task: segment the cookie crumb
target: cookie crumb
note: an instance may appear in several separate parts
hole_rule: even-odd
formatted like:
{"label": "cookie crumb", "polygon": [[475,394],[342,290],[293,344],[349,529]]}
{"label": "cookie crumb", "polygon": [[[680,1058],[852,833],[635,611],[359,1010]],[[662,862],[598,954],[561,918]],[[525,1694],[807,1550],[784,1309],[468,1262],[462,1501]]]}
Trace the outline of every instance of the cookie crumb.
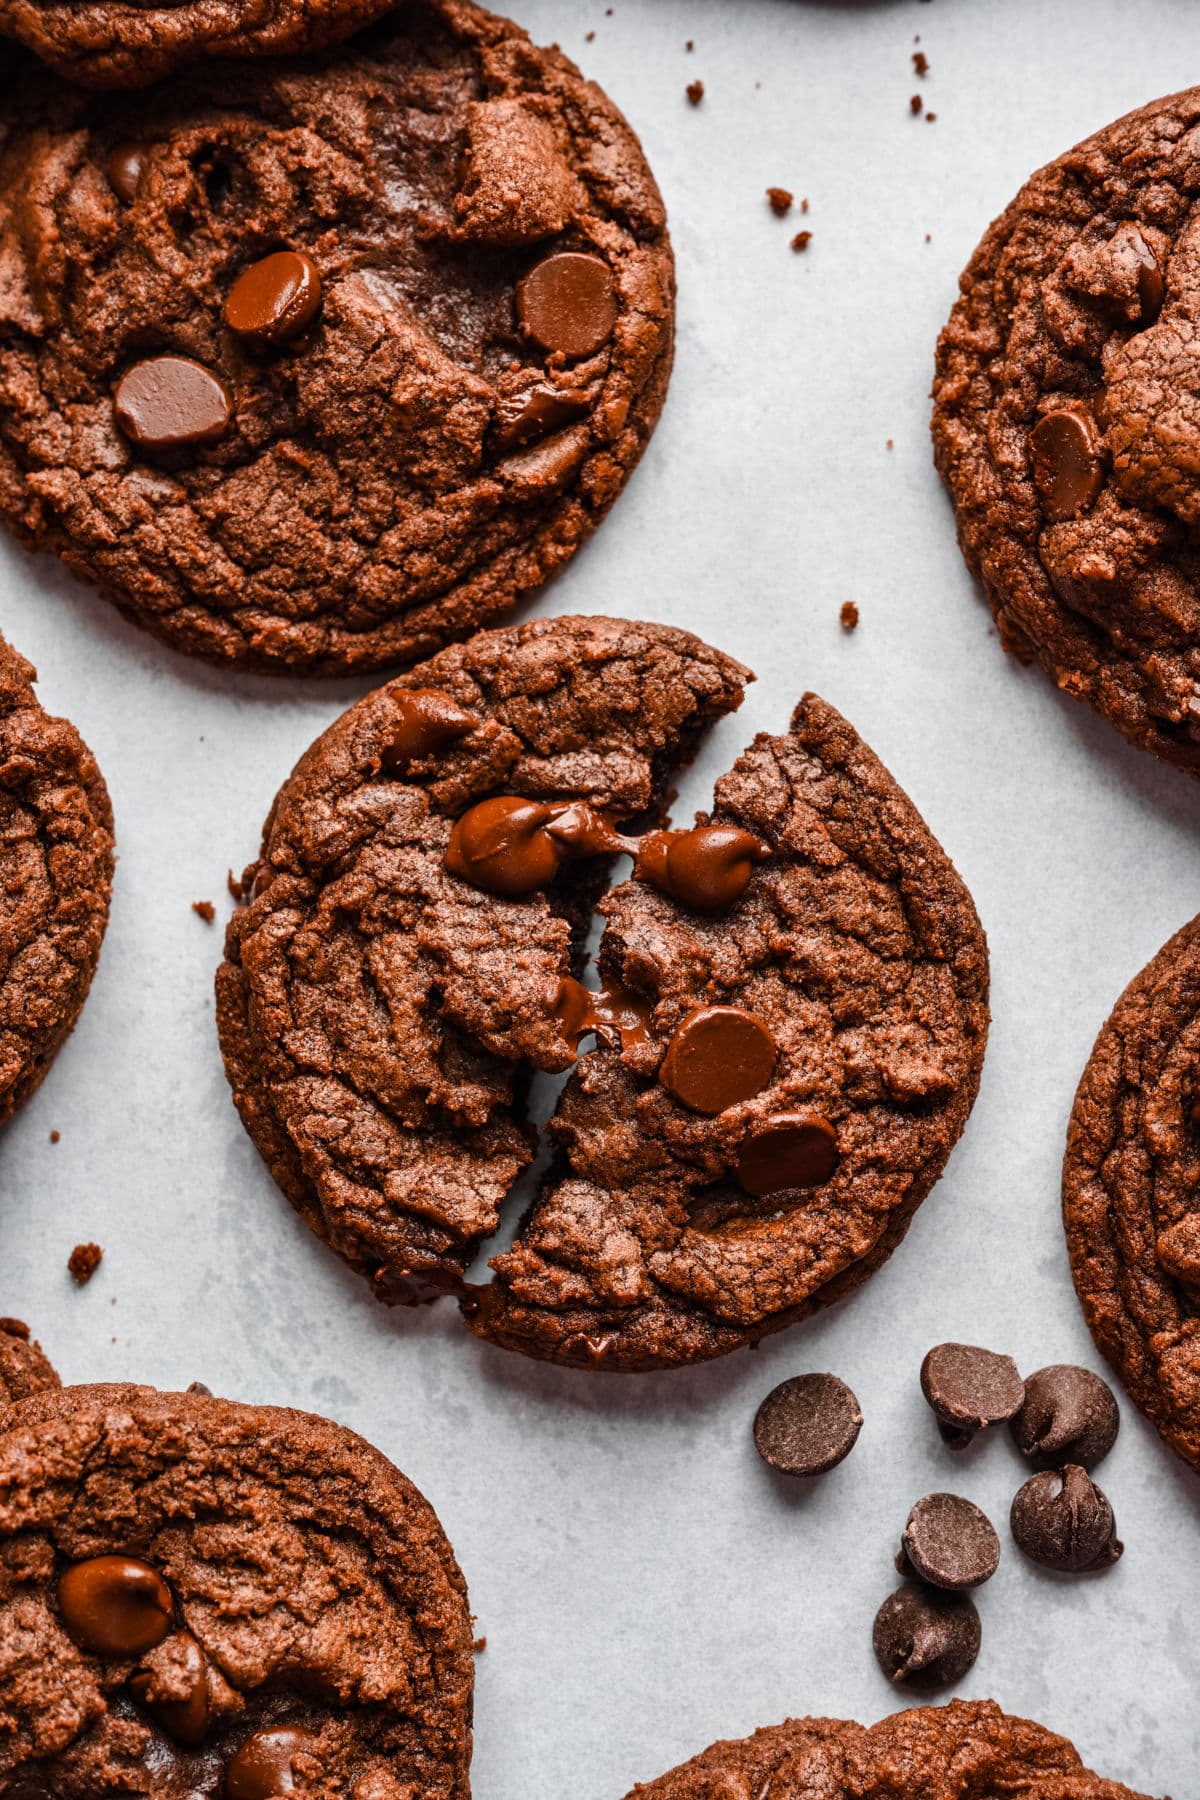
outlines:
{"label": "cookie crumb", "polygon": [[473,1643],[473,1649],[475,1653],[481,1653],[486,1651],[488,1642],[486,1635],[475,1639]]}
{"label": "cookie crumb", "polygon": [[771,210],[778,217],[786,216],[793,204],[793,196],[791,192],[781,187],[770,186],[765,191]]}
{"label": "cookie crumb", "polygon": [[930,66],[926,54],[922,51],[915,51],[912,56],[913,67],[918,77],[924,78],[929,72]]}
{"label": "cookie crumb", "polygon": [[795,235],[791,240],[791,248],[793,252],[800,253],[806,251],[813,235],[810,230],[803,230]]}
{"label": "cookie crumb", "polygon": [[687,40],[685,44],[685,50],[690,53],[694,51],[694,40]]}
{"label": "cookie crumb", "polygon": [[885,442],[885,447],[888,451],[892,451],[894,448],[894,440],[890,438]]}
{"label": "cookie crumb", "polygon": [[807,197],[801,199],[800,206],[800,210],[802,213],[807,215],[809,211],[809,201]]}
{"label": "cookie crumb", "polygon": [[911,113],[915,116],[919,116],[923,109],[923,102],[922,97],[919,93],[915,93],[911,96],[909,104]]}
{"label": "cookie crumb", "polygon": [[245,897],[246,890],[244,882],[239,880],[230,869],[227,873],[227,888],[230,895],[235,901],[240,903]]}
{"label": "cookie crumb", "polygon": [[58,1144],[61,1140],[61,1133],[56,1129],[52,1129],[49,1134],[49,1140],[51,1144]]}
{"label": "cookie crumb", "polygon": [[75,1246],[69,1257],[67,1266],[70,1274],[78,1286],[84,1286],[90,1281],[102,1261],[103,1253],[101,1247],[94,1243],[83,1243]]}
{"label": "cookie crumb", "polygon": [[841,606],[839,615],[840,623],[844,631],[848,633],[853,632],[858,625],[860,616],[858,606],[852,601],[847,600]]}
{"label": "cookie crumb", "polygon": [[192,903],[192,911],[205,922],[211,924],[215,919],[215,905],[209,900],[199,900]]}
{"label": "cookie crumb", "polygon": [[927,112],[925,116],[925,122],[931,123],[936,121],[938,115],[933,112]]}
{"label": "cookie crumb", "polygon": [[705,90],[704,83],[698,79],[687,85],[686,96],[690,104],[694,107],[698,106],[704,98]]}
{"label": "cookie crumb", "polygon": [[594,30],[585,33],[585,42],[590,43],[595,40],[596,34]]}

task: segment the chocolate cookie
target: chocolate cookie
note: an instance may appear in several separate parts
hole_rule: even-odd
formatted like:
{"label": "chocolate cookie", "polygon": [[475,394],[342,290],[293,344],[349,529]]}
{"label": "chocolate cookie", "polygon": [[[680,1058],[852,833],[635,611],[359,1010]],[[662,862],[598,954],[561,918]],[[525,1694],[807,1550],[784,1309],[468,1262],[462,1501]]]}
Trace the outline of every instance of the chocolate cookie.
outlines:
{"label": "chocolate cookie", "polygon": [[24,42],[62,75],[76,82],[103,87],[143,87],[193,58],[292,54],[311,51],[338,41],[387,10],[388,0],[159,0],[152,8],[132,0],[0,0],[0,34]]}
{"label": "chocolate cookie", "polygon": [[563,565],[612,504],[644,448],[663,402],[672,354],[674,276],[662,202],[635,138],[613,105],[556,50],[537,50],[516,27],[462,0],[409,0],[347,46],[309,58],[233,61],[176,75],[146,93],[95,95],[69,87],[14,47],[0,49],[0,512],[28,544],[52,548],[135,618],[181,649],[231,664],[331,672],[409,662],[501,615]]}
{"label": "chocolate cookie", "polygon": [[59,1377],[38,1344],[32,1340],[29,1328],[21,1320],[0,1317],[0,1417],[12,1405],[36,1393],[60,1387]]}
{"label": "chocolate cookie", "polygon": [[467,1800],[473,1654],[464,1582],[436,1516],[414,1487],[375,1450],[347,1431],[309,1414],[130,1386],[73,1387],[23,1402],[5,1417],[0,1438],[0,1791],[32,1799],[88,1800],[102,1792],[260,1800],[283,1792],[353,1800]]}
{"label": "chocolate cookie", "polygon": [[[716,810],[690,831],[660,831],[669,780],[708,723],[739,705],[746,671],[686,633],[607,619],[565,619],[478,636],[353,707],[310,751],[276,801],[218,982],[218,1024],[236,1103],[279,1183],[316,1229],[390,1301],[458,1289],[473,1332],[551,1361],[628,1370],[692,1362],[752,1342],[855,1286],[893,1250],[960,1134],[976,1090],[987,1025],[985,941],[968,894],[907,799],[841,717],[810,695],[783,738],[760,737],[718,786]],[[521,1106],[529,1068],[566,1071],[589,1033],[598,1043],[577,1064],[548,1130],[559,1154],[493,1285],[463,1293],[458,1281],[535,1146]],[[604,897],[598,992],[580,985],[586,932],[615,855],[631,856],[635,875]]]}
{"label": "chocolate cookie", "polygon": [[1004,1714],[993,1701],[904,1710],[867,1729],[851,1722],[826,1719],[791,1720],[742,1740],[721,1742],[653,1783],[636,1785],[627,1800],[801,1800],[840,1796],[857,1800],[975,1800],[991,1794],[1039,1800],[1145,1800],[1118,1783],[1106,1781],[1085,1768],[1069,1742],[1034,1723]]}
{"label": "chocolate cookie", "polygon": [[1192,542],[1200,510],[1200,418],[1192,369],[1194,321],[1200,309],[1200,89],[1193,89],[1129,114],[1035,174],[984,238],[961,280],[961,294],[938,346],[933,425],[935,460],[953,496],[962,551],[985,587],[1006,649],[1042,664],[1062,690],[1090,703],[1135,743],[1191,772],[1200,772],[1200,574]]}
{"label": "chocolate cookie", "polygon": [[34,695],[35,670],[0,638],[0,1126],[38,1086],[81,1012],[95,969],[108,916],[113,868],[112,814],[106,787],[92,755],[69,722],[45,714]]}
{"label": "chocolate cookie", "polygon": [[1200,1155],[1200,918],[1179,931],[1128,986],[1097,1038],[1074,1100],[1063,1172],[1064,1218],[1074,1281],[1097,1346],[1123,1377],[1133,1399],[1185,1461],[1200,1469]]}

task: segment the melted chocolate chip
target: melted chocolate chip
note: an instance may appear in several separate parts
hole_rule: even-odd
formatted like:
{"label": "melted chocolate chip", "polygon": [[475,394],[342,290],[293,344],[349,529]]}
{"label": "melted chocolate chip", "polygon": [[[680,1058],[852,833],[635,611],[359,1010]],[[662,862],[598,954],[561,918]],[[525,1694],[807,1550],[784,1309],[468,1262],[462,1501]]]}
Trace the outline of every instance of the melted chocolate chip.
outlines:
{"label": "melted chocolate chip", "polygon": [[618,315],[615,286],[610,266],[599,256],[577,252],[556,252],[541,260],[519,283],[517,289],[517,312],[522,329],[542,350],[574,359],[589,356],[602,348],[612,334]]}
{"label": "melted chocolate chip", "polygon": [[1013,1537],[1022,1551],[1034,1562],[1059,1571],[1078,1573],[1107,1568],[1119,1559],[1124,1547],[1117,1538],[1111,1504],[1082,1467],[1070,1463],[1060,1472],[1046,1471],[1031,1477],[1019,1490],[1012,1503],[1010,1520]]}
{"label": "melted chocolate chip", "polygon": [[1046,517],[1053,523],[1073,519],[1093,505],[1103,485],[1103,466],[1098,433],[1090,415],[1078,410],[1064,408],[1047,414],[1039,420],[1028,438],[1034,478]]}
{"label": "melted chocolate chip", "polygon": [[455,821],[445,859],[445,867],[452,874],[485,891],[513,898],[524,897],[550,885],[559,870],[561,849],[542,829],[555,811],[546,804],[516,797],[498,796],[479,803]]}
{"label": "melted chocolate chip", "polygon": [[752,1098],[769,1082],[776,1060],[776,1044],[768,1027],[751,1012],[728,1006],[706,1006],[692,1012],[674,1032],[658,1075],[661,1083],[685,1105],[700,1113],[715,1114]]}
{"label": "melted chocolate chip", "polygon": [[700,911],[716,913],[728,911],[746,890],[755,864],[770,856],[769,847],[738,827],[707,825],[685,831],[653,832],[641,841],[633,874],[664,893]]}
{"label": "melted chocolate chip", "polygon": [[495,446],[502,452],[518,449],[543,439],[583,416],[588,410],[588,396],[580,390],[559,390],[543,383],[500,404],[494,434]]}
{"label": "melted chocolate chip", "polygon": [[138,362],[120,380],[113,399],[117,422],[127,437],[140,448],[151,450],[176,450],[217,441],[227,430],[232,414],[232,400],[222,381],[204,366],[186,357],[164,355]]}
{"label": "melted chocolate chip", "polygon": [[423,759],[478,729],[479,719],[441,691],[428,689],[399,689],[392,692],[386,740],[380,746],[380,765],[388,772],[404,769],[411,762]]}
{"label": "melted chocolate chip", "polygon": [[1155,253],[1133,222],[1125,221],[1116,230],[1112,242],[1118,254],[1131,262],[1136,270],[1136,280],[1140,310],[1140,322],[1144,327],[1152,324],[1159,317],[1165,298],[1165,281]]}
{"label": "melted chocolate chip", "polygon": [[997,1569],[1001,1546],[993,1526],[980,1508],[966,1498],[950,1493],[933,1493],[918,1501],[910,1512],[902,1537],[896,1568],[943,1590],[965,1590],[987,1581]]}
{"label": "melted chocolate chip", "polygon": [[143,1561],[120,1555],[104,1555],[75,1564],[66,1570],[58,1584],[58,1605],[69,1635],[83,1648],[101,1655],[124,1658],[141,1656],[163,1641],[173,1627],[174,1607],[171,1592],[159,1573]]}
{"label": "melted chocolate chip", "polygon": [[109,182],[114,191],[123,202],[130,205],[136,197],[140,181],[147,162],[146,148],[136,143],[126,142],[116,146],[110,155],[106,167]]}
{"label": "melted chocolate chip", "polygon": [[561,1021],[564,1033],[576,1047],[582,1037],[594,1034],[612,1048],[629,1049],[646,1042],[653,1001],[615,984],[594,992],[572,977],[564,977],[558,985],[553,1009]]}
{"label": "melted chocolate chip", "polygon": [[620,853],[635,854],[637,842],[625,837],[598,811],[583,801],[553,808],[551,818],[545,828],[548,835],[570,856],[606,855]]}
{"label": "melted chocolate chip", "polygon": [[180,1632],[162,1645],[158,1667],[136,1673],[130,1680],[130,1689],[138,1703],[165,1732],[179,1743],[191,1747],[199,1746],[207,1735],[209,1714],[205,1655],[200,1645],[190,1633]]}
{"label": "melted chocolate chip", "polygon": [[1089,1369],[1071,1365],[1052,1365],[1040,1370],[1026,1380],[1024,1404],[1011,1422],[1010,1429],[1020,1452],[1044,1467],[1059,1467],[1068,1462],[1090,1470],[1110,1451],[1119,1431],[1119,1411],[1111,1388]]}
{"label": "melted chocolate chip", "polygon": [[754,1421],[754,1442],[761,1457],[773,1468],[788,1475],[809,1476],[821,1475],[839,1464],[854,1449],[864,1420],[855,1394],[843,1381],[830,1373],[816,1373],[792,1378],[777,1386],[761,1403]]}
{"label": "melted chocolate chip", "polygon": [[273,347],[294,338],[311,323],[321,303],[322,287],[319,273],[309,257],[294,251],[279,251],[259,260],[241,274],[227,297],[224,310],[225,323],[235,334],[262,347]]}
{"label": "melted chocolate chip", "polygon": [[881,1669],[889,1680],[919,1689],[933,1689],[957,1682],[969,1671],[977,1657],[981,1640],[981,1624],[975,1605],[964,1595],[947,1593],[921,1584],[905,1583],[882,1604],[873,1623],[873,1647]]}
{"label": "melted chocolate chip", "polygon": [[788,1190],[818,1187],[830,1179],[840,1159],[835,1128],[825,1119],[815,1113],[776,1114],[755,1129],[740,1147],[736,1171],[738,1183],[750,1195],[760,1197]]}
{"label": "melted chocolate chip", "polygon": [[1012,1419],[1023,1403],[1024,1387],[1013,1359],[979,1347],[949,1342],[931,1349],[922,1363],[920,1378],[923,1392],[938,1421],[943,1438],[953,1448],[963,1448],[980,1428]]}
{"label": "melted chocolate chip", "polygon": [[224,1783],[225,1800],[275,1800],[294,1791],[293,1760],[298,1756],[312,1753],[315,1743],[314,1735],[298,1727],[280,1726],[259,1730],[244,1742],[226,1768]]}

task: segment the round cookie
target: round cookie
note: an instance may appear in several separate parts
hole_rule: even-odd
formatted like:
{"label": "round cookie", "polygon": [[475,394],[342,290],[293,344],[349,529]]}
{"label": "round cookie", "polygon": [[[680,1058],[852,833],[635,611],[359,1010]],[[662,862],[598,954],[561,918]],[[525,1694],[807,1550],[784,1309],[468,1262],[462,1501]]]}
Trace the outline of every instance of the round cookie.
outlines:
{"label": "round cookie", "polygon": [[[739,704],[746,671],[684,632],[612,620],[564,619],[479,636],[366,698],[318,741],[277,798],[218,981],[218,1027],[237,1106],[282,1188],[316,1229],[390,1301],[456,1291],[475,1334],[554,1362],[627,1370],[687,1364],[752,1342],[859,1284],[896,1246],[962,1130],[977,1087],[987,1028],[987,947],[968,893],[908,800],[839,714],[809,695],[783,738],[760,737],[718,786],[716,811],[689,831],[659,831],[669,782],[707,724]],[[598,1040],[568,1081],[548,1130],[558,1154],[492,1285],[463,1290],[460,1279],[536,1145],[522,1105],[530,1068],[565,1072],[588,1033]],[[606,920],[594,992],[580,986],[587,929],[597,901]],[[615,855],[633,856],[636,875],[599,900]]]}
{"label": "round cookie", "polygon": [[464,1581],[435,1515],[411,1483],[365,1442],[323,1419],[296,1412],[132,1386],[93,1386],[42,1395],[11,1410],[0,1433],[0,1790],[81,1800],[101,1792],[205,1795],[250,1800],[281,1792],[356,1800],[468,1800],[473,1671],[471,1629]]}
{"label": "round cookie", "polygon": [[409,0],[349,45],[311,58],[234,61],[177,75],[143,94],[86,94],[39,70],[24,51],[0,48],[0,419],[0,513],[28,545],[52,548],[135,619],[180,649],[229,665],[333,673],[407,663],[502,616],[566,562],[611,506],[643,451],[663,402],[673,350],[674,273],[662,202],[635,138],[614,106],[556,50],[538,50],[518,28],[462,0]]}
{"label": "round cookie", "polygon": [[938,345],[933,418],[934,459],[952,494],[963,553],[984,587],[1006,649],[1041,663],[1062,690],[1090,703],[1133,742],[1190,772],[1200,772],[1200,581],[1191,540],[1200,511],[1200,423],[1190,349],[1200,294],[1200,89],[1192,89],[1125,116],[1035,174],[985,236],[960,281],[961,294]]}
{"label": "round cookie", "polygon": [[1133,1400],[1183,1459],[1200,1469],[1200,1184],[1200,925],[1198,918],[1178,932],[1127,987],[1097,1038],[1074,1099],[1063,1171],[1063,1212],[1073,1276],[1096,1345],[1122,1376]]}
{"label": "round cookie", "polygon": [[45,714],[34,695],[35,670],[0,638],[0,1126],[42,1082],[55,1054],[77,1021],[94,973],[108,916],[113,868],[112,814],[106,787],[92,755],[69,722]]}
{"label": "round cookie", "polygon": [[39,1344],[32,1340],[28,1326],[18,1319],[0,1317],[0,1416],[12,1405],[36,1393],[59,1388],[61,1384],[58,1376]]}
{"label": "round cookie", "polygon": [[138,4],[138,0],[0,0],[0,34],[23,42],[62,75],[75,82],[101,87],[138,88],[158,80],[177,66],[195,58],[292,54],[313,51],[338,41],[387,10],[388,0],[158,0],[158,4]]}
{"label": "round cookie", "polygon": [[1037,1724],[1004,1714],[994,1702],[954,1702],[942,1707],[913,1709],[895,1714],[869,1729],[850,1722],[826,1719],[791,1720],[738,1741],[722,1741],[654,1782],[636,1785],[626,1800],[762,1800],[816,1800],[816,1795],[858,1800],[971,1800],[991,1794],[1038,1800],[1146,1800],[1121,1784],[1104,1779],[1085,1768],[1071,1743]]}

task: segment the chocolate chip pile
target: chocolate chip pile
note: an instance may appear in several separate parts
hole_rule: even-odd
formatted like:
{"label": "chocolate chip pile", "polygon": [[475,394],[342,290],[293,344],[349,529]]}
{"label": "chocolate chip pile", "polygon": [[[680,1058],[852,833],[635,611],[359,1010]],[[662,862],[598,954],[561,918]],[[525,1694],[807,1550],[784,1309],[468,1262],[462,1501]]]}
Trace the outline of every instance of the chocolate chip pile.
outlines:
{"label": "chocolate chip pile", "polygon": [[[1094,1573],[1110,1568],[1122,1554],[1111,1503],[1088,1474],[1113,1446],[1119,1429],[1119,1409],[1109,1386],[1091,1371],[1074,1365],[1049,1365],[1023,1381],[1012,1358],[977,1346],[948,1342],[930,1349],[919,1371],[922,1391],[947,1447],[959,1452],[987,1427],[1007,1423],[1016,1448],[1039,1470],[1017,1490],[1010,1512],[1010,1529],[1017,1546],[1033,1563],[1060,1573]],[[969,1593],[992,1578],[1002,1553],[997,1531],[979,1506],[959,1494],[937,1491],[915,1502],[903,1530],[895,1564],[904,1581],[880,1606],[873,1625],[874,1654],[887,1679],[924,1691],[961,1681],[976,1660],[983,1636],[980,1615]],[[778,1385],[761,1403],[754,1422],[755,1447],[769,1467],[787,1476],[821,1475],[845,1460],[857,1441],[864,1418],[855,1395],[838,1377],[828,1373],[797,1376]]]}

